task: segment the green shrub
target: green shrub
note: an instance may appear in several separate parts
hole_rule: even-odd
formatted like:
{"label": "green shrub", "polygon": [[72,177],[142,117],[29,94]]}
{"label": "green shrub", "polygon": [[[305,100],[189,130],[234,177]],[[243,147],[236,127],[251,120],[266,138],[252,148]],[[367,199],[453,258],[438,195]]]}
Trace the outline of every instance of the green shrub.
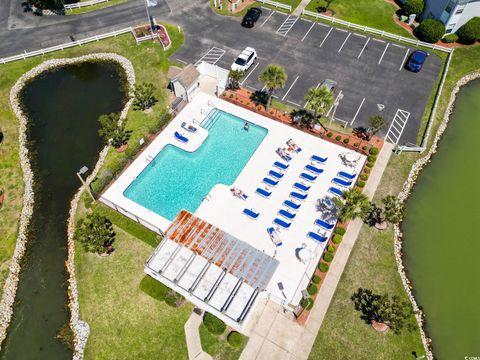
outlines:
{"label": "green shrub", "polygon": [[375,165],[374,164],[373,162],[367,162],[366,165],[366,167],[371,168]]}
{"label": "green shrub", "polygon": [[360,178],[362,181],[366,181],[368,179],[368,175],[366,174],[362,174],[361,176],[360,174]]}
{"label": "green shrub", "polygon": [[139,288],[145,293],[155,299],[161,301],[165,300],[166,295],[169,291],[169,288],[164,285],[158,281],[154,279],[148,275],[147,275],[141,280]]}
{"label": "green shrub", "polygon": [[327,253],[324,253],[323,257],[324,261],[328,262],[328,263],[332,261],[334,257],[335,256],[331,253],[329,252],[325,252]]}
{"label": "green shrub", "polygon": [[407,0],[403,3],[402,8],[402,13],[408,16],[412,14],[420,15],[423,11],[425,5],[424,0]]}
{"label": "green shrub", "polygon": [[379,149],[375,147],[373,147],[369,150],[369,154],[372,155],[378,155],[379,151]]}
{"label": "green shrub", "polygon": [[350,143],[349,142],[349,138],[346,138],[342,141],[346,144]]}
{"label": "green shrub", "polygon": [[184,297],[172,290],[168,292],[167,292],[164,297],[164,300],[167,305],[174,307],[179,307],[184,301]]}
{"label": "green shrub", "polygon": [[365,169],[364,167],[364,171],[366,174],[370,174],[371,170],[371,169],[366,167]]}
{"label": "green shrub", "polygon": [[333,253],[334,253],[336,249],[334,245],[328,245],[327,250],[328,252]]}
{"label": "green shrub", "polygon": [[444,36],[441,41],[445,43],[454,43],[458,41],[458,35],[456,34],[451,34]]}
{"label": "green shrub", "polygon": [[356,148],[358,148],[359,144],[360,143],[354,143],[353,147],[354,146]]}
{"label": "green shrub", "polygon": [[435,43],[441,39],[445,33],[445,26],[441,21],[433,19],[427,19],[422,21],[420,25],[415,29],[415,35],[422,41],[430,43]]}
{"label": "green shrub", "polygon": [[319,284],[321,282],[321,278],[317,275],[314,275],[311,280],[313,284],[314,283],[315,284]]}
{"label": "green shrub", "polygon": [[244,338],[243,335],[236,331],[231,331],[228,336],[227,339],[228,343],[233,347],[236,348],[240,348],[242,347],[244,342]]}
{"label": "green shrub", "polygon": [[472,44],[476,42],[476,41],[480,39],[480,17],[474,17],[461,27],[456,33],[458,37],[459,42],[463,44]]}
{"label": "green shrub", "polygon": [[307,308],[308,306],[312,301],[310,298],[303,298],[300,303],[300,306],[303,308]]}
{"label": "green shrub", "polygon": [[361,180],[357,182],[356,186],[361,187],[359,188],[363,188],[365,185],[366,184],[365,181],[361,181]]}
{"label": "green shrub", "polygon": [[330,138],[334,135],[333,134],[332,132],[328,132],[327,135],[328,138]]}
{"label": "green shrub", "polygon": [[309,302],[307,306],[306,305],[306,310],[311,310],[313,307],[314,303],[314,299],[309,299]]}
{"label": "green shrub", "polygon": [[312,296],[316,294],[318,291],[318,289],[316,285],[312,283],[307,287],[307,290],[308,294]]}
{"label": "green shrub", "polygon": [[367,146],[363,145],[365,146],[362,146],[362,150],[366,151],[367,150]]}
{"label": "green shrub", "polygon": [[334,138],[338,141],[341,141],[341,136],[339,135]]}
{"label": "green shrub", "polygon": [[334,230],[334,234],[339,234],[337,235],[343,236],[345,234],[346,230],[345,228],[341,227],[336,227]]}
{"label": "green shrub", "polygon": [[206,312],[203,318],[203,323],[209,332],[216,335],[221,335],[226,329],[226,325],[224,322],[213,315],[207,312]]}
{"label": "green shrub", "polygon": [[335,234],[332,239],[332,242],[335,244],[340,244],[343,238],[343,236],[336,234]]}
{"label": "green shrub", "polygon": [[318,267],[319,270],[324,273],[328,271],[329,269],[329,265],[327,263],[321,262]]}
{"label": "green shrub", "polygon": [[375,155],[371,155],[367,157],[367,161],[370,162],[375,162],[377,158],[377,156]]}

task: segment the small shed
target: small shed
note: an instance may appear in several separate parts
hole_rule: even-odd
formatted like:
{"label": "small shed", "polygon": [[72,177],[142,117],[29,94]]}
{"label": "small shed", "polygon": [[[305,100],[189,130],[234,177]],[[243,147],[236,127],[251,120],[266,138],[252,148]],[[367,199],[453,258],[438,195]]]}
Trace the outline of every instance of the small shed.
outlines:
{"label": "small shed", "polygon": [[167,75],[170,82],[169,87],[176,97],[181,97],[188,102],[191,100],[199,89],[200,85],[200,78],[201,74],[193,64],[190,64],[183,68],[172,66],[169,70]]}

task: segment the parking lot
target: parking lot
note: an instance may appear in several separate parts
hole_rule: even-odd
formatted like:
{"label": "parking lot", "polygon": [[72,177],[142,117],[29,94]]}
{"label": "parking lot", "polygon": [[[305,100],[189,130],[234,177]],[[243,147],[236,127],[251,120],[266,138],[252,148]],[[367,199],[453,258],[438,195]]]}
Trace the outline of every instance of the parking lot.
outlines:
{"label": "parking lot", "polygon": [[317,86],[327,78],[337,81],[337,95],[341,91],[342,97],[337,108],[330,112],[341,123],[352,127],[368,125],[368,117],[377,114],[383,115],[389,124],[381,133],[391,142],[401,144],[415,144],[425,107],[441,68],[443,60],[431,53],[421,73],[413,73],[405,70],[404,65],[414,48],[373,37],[263,8],[263,14],[253,29],[241,28],[239,18],[215,18],[215,24],[193,29],[197,36],[188,36],[185,45],[174,55],[173,59],[185,63],[206,61],[228,69],[240,52],[247,46],[255,47],[259,58],[240,83],[251,90],[262,90],[263,84],[257,79],[265,66],[271,63],[277,63],[285,67],[288,77],[285,88],[277,91],[275,95],[279,100],[297,107],[305,106],[304,97],[309,88]]}

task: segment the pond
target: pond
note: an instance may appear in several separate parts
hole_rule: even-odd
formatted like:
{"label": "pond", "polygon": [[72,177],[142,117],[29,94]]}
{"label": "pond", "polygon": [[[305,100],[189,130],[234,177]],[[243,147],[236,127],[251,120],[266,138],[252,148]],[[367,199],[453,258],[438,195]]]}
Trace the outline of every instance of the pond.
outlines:
{"label": "pond", "polygon": [[480,171],[480,152],[478,147],[480,131],[480,81],[476,80],[463,88],[458,96],[453,114],[436,153],[431,162],[422,172],[407,204],[406,218],[402,226],[404,233],[404,260],[408,275],[412,281],[418,303],[425,310],[427,332],[432,339],[434,355],[439,359],[463,359],[468,356],[480,356],[480,237],[477,225],[480,225],[480,189],[479,185]]}
{"label": "pond", "polygon": [[21,94],[23,107],[29,118],[28,140],[32,167],[35,173],[35,207],[31,221],[27,251],[23,262],[12,321],[0,357],[4,359],[71,359],[72,353],[56,336],[58,332],[69,320],[69,311],[67,305],[67,273],[65,268],[67,237],[67,222],[70,202],[81,183],[75,174],[84,164],[91,170],[97,161],[99,152],[103,145],[98,133],[98,117],[102,114],[121,111],[125,103],[126,95],[123,69],[118,64],[103,62],[89,62],[76,65],[70,65],[46,73],[26,85]]}

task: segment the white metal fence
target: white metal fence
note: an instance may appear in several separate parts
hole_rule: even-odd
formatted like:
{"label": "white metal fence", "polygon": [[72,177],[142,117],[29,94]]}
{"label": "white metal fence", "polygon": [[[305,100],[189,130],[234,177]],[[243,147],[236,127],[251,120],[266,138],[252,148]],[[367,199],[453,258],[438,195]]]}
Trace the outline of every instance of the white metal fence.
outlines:
{"label": "white metal fence", "polygon": [[132,31],[132,27],[128,27],[123,29],[104,34],[96,35],[85,39],[77,40],[67,43],[51,47],[30,52],[25,51],[21,54],[9,57],[4,58],[0,58],[0,63],[6,64],[7,63],[18,60],[24,60],[31,57],[42,55],[52,52],[78,46],[103,39],[111,37],[115,37],[118,35],[124,34]]}
{"label": "white metal fence", "polygon": [[110,0],[91,0],[87,1],[83,1],[76,3],[68,4],[64,4],[64,9],[66,10],[70,10],[78,8],[90,6],[95,5],[101,3],[107,2]]}
{"label": "white metal fence", "polygon": [[289,12],[293,11],[292,10],[292,7],[289,5],[270,0],[255,0],[258,2],[278,8],[286,10]]}
{"label": "white metal fence", "polygon": [[426,47],[435,50],[439,50],[450,54],[453,50],[450,48],[448,48],[434,44],[428,43],[394,34],[366,26],[360,25],[346,21],[314,12],[303,9],[302,15],[308,16],[312,17],[316,19],[322,19],[330,22],[333,24],[339,24],[347,27],[376,35],[394,40],[403,42],[417,46]]}

